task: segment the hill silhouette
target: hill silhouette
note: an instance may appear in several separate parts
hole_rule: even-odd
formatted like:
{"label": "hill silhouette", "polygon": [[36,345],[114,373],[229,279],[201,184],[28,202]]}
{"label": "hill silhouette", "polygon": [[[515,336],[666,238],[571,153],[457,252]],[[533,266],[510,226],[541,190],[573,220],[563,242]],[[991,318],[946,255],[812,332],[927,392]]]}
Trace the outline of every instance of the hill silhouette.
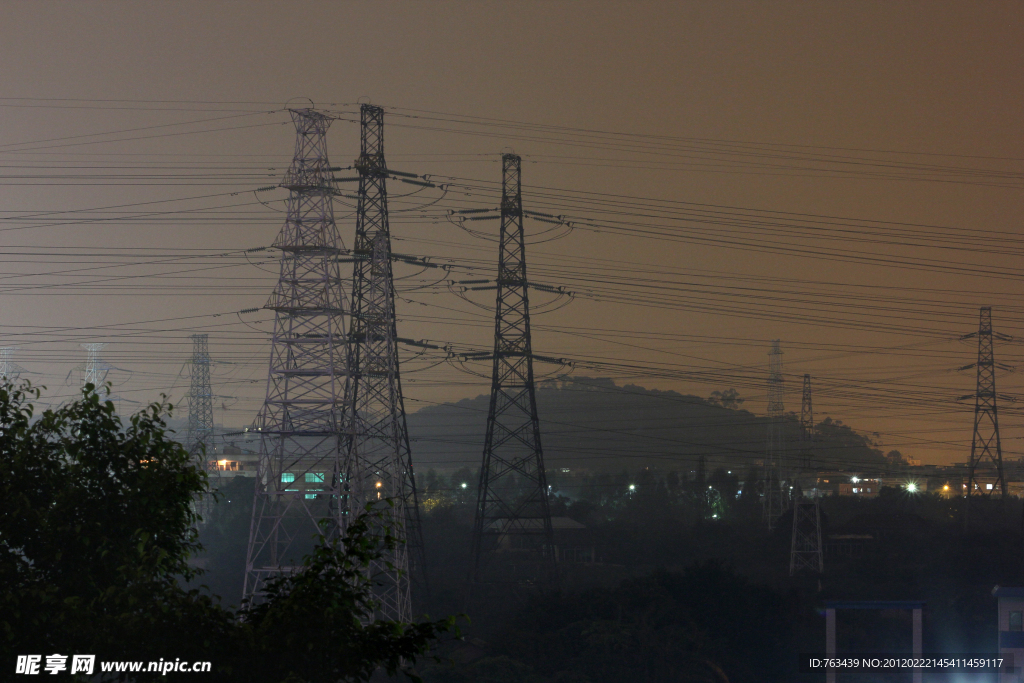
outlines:
{"label": "hill silhouette", "polygon": [[[708,398],[615,383],[612,379],[579,377],[539,383],[536,391],[545,461],[548,470],[620,471],[624,469],[695,470],[702,455],[708,468],[741,469],[758,465],[764,452],[768,418],[741,409],[742,399],[732,390],[714,393]],[[446,470],[479,468],[484,441],[489,395],[481,395],[471,399],[428,407],[407,416],[415,463],[421,472],[431,468]],[[809,456],[812,464],[821,468],[878,469],[884,466],[882,454],[867,438],[840,422],[828,418],[816,425],[816,440]],[[799,459],[799,426],[794,414],[788,414],[785,429],[793,464]]]}

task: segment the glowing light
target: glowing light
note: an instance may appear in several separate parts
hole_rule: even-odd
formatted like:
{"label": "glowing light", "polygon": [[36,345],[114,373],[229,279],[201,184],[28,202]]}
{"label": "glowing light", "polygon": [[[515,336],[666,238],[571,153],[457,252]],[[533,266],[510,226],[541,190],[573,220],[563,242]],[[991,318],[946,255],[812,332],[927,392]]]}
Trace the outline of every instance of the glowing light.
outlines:
{"label": "glowing light", "polygon": [[947,484],[943,486],[943,490],[946,491],[948,491],[950,487],[949,486],[948,484]]}
{"label": "glowing light", "polygon": [[852,483],[859,483],[860,479],[857,477],[855,476],[851,478]]}
{"label": "glowing light", "polygon": [[462,489],[466,489],[468,485],[466,484],[468,483],[462,483],[461,486]]}
{"label": "glowing light", "polygon": [[382,482],[377,482],[375,486],[379,489],[382,488]]}
{"label": "glowing light", "polygon": [[628,486],[630,491],[635,491],[636,486],[632,484]]}
{"label": "glowing light", "polygon": [[915,483],[911,482],[906,485],[906,490],[909,492],[915,492],[919,489]]}

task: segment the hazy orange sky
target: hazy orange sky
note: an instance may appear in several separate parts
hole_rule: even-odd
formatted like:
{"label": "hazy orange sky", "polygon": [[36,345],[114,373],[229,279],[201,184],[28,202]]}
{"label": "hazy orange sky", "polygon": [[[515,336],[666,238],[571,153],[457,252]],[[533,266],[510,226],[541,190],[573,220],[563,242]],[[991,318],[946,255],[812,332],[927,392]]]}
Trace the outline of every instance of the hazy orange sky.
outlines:
{"label": "hazy orange sky", "polygon": [[[284,191],[251,192],[278,182],[294,144],[285,107],[314,105],[350,113],[361,100],[386,106],[386,154],[391,168],[435,176],[448,193],[392,183],[394,251],[477,268],[446,277],[485,276],[495,249],[443,219],[444,211],[496,205],[501,151],[523,155],[524,207],[572,219],[577,228],[557,241],[535,240],[527,252],[533,279],[578,293],[569,306],[535,317],[535,351],[577,361],[575,373],[702,395],[735,385],[754,412],[764,412],[768,342],[783,340],[789,409],[799,409],[799,378],[814,375],[816,410],[878,435],[879,444],[931,462],[965,461],[971,444],[971,413],[955,399],[972,391],[975,347],[957,338],[977,328],[978,306],[992,305],[997,332],[1023,336],[1021,224],[1024,201],[1024,4],[1017,2],[715,2],[343,2],[7,3],[0,10],[0,160],[0,243],[5,262],[0,285],[0,345],[19,347],[13,358],[54,396],[71,394],[84,341],[110,342],[103,352],[120,396],[146,402],[164,391],[181,398],[192,332],[211,334],[218,422],[237,427],[250,422],[263,397],[269,315],[236,313],[263,305],[275,281],[273,253],[237,254],[274,241]],[[486,292],[460,299],[431,271],[398,265],[404,291],[398,307],[400,335],[485,350],[490,342]],[[409,409],[486,392],[487,381],[410,349],[404,379]],[[358,153],[358,128],[343,115],[330,132],[333,161],[347,166]],[[1022,456],[1021,409],[1004,401],[1001,423],[1007,457]],[[996,359],[1014,368],[1024,359],[1019,341],[998,343]],[[999,377],[999,393],[1023,395],[1020,374],[1006,371]],[[336,208],[340,232],[350,244],[355,222],[342,200]],[[553,226],[530,221],[533,235]]]}

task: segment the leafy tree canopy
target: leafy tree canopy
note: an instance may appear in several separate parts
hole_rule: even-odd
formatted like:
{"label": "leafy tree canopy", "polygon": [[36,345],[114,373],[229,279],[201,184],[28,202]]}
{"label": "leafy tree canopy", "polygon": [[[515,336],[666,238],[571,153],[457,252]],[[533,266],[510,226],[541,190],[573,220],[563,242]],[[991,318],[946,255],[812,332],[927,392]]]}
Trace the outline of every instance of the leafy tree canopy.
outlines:
{"label": "leafy tree canopy", "polygon": [[[156,403],[123,423],[111,401],[103,401],[95,387],[87,385],[80,400],[36,416],[31,402],[41,394],[27,382],[0,384],[0,584],[0,651],[8,668],[18,654],[95,654],[98,661],[176,659],[213,662],[218,680],[260,683],[367,680],[379,667],[393,674],[422,656],[442,634],[453,629],[453,619],[412,624],[373,620],[373,581],[366,568],[397,542],[388,531],[381,537],[371,533],[370,512],[352,525],[345,549],[322,538],[301,572],[271,582],[266,601],[241,614],[226,609],[201,590],[182,587],[198,577],[188,559],[200,550],[192,501],[207,490],[206,476],[180,444],[170,438],[164,421],[172,406]],[[130,680],[149,680],[144,673]]]}

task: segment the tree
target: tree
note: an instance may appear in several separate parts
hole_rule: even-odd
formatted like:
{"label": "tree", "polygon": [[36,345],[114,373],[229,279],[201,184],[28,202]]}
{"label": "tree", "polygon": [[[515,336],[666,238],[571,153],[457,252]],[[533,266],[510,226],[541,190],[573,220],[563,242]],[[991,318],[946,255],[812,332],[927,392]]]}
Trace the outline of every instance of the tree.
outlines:
{"label": "tree", "polygon": [[[372,610],[372,577],[365,577],[366,567],[396,540],[389,531],[380,539],[369,534],[366,518],[357,518],[344,548],[321,541],[301,572],[274,581],[269,599],[246,614],[244,621],[200,590],[182,587],[200,573],[189,565],[189,558],[200,551],[192,502],[207,489],[206,476],[180,444],[169,438],[164,419],[170,412],[169,404],[155,403],[123,424],[111,401],[103,401],[93,385],[86,385],[81,400],[35,416],[31,402],[41,394],[28,383],[17,385],[0,383],[0,583],[0,647],[6,667],[13,664],[14,655],[32,653],[95,654],[98,661],[176,659],[213,662],[219,681],[365,681],[379,665],[394,672],[404,663],[411,663],[454,625],[452,619],[416,624],[368,621]],[[316,628],[321,638],[313,644],[346,652],[345,669],[281,665],[282,646],[293,641],[275,640],[286,633],[310,635]],[[147,676],[135,674],[132,680],[148,680]]]}

